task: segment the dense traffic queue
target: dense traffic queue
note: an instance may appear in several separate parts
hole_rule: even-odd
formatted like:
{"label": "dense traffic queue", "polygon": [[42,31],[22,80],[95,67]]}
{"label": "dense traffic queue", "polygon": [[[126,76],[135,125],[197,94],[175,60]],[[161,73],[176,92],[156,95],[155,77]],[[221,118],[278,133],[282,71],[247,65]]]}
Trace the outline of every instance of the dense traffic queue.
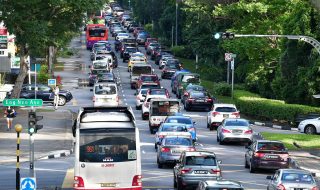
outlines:
{"label": "dense traffic queue", "polygon": [[[105,25],[116,42],[112,45],[107,41],[98,41],[92,44],[91,53],[92,64],[90,68],[89,84],[93,87],[93,96],[92,100],[95,107],[116,106],[121,105],[118,89],[118,81],[112,71],[118,67],[117,54],[122,60],[121,65],[126,67],[130,75],[130,87],[135,90],[135,110],[141,110],[141,118],[148,121],[150,133],[155,135],[154,146],[157,156],[156,162],[158,167],[173,166],[173,186],[178,189],[195,188],[200,189],[245,189],[240,182],[223,179],[223,168],[219,159],[214,152],[199,149],[197,145],[198,138],[197,133],[197,124],[191,117],[181,113],[183,108],[186,112],[195,110],[207,112],[206,120],[208,131],[217,130],[217,142],[221,145],[231,142],[244,144],[246,148],[243,166],[248,169],[251,173],[258,172],[260,168],[276,170],[275,175],[266,177],[271,181],[266,189],[283,190],[289,189],[296,190],[318,190],[312,173],[306,171],[289,169],[289,154],[282,142],[255,139],[255,134],[249,121],[240,117],[240,112],[234,104],[223,104],[211,95],[205,87],[201,85],[200,75],[183,68],[183,63],[173,55],[171,51],[161,45],[157,38],[153,37],[132,19],[132,13],[124,10],[116,3],[111,3],[104,15]],[[161,86],[161,80],[170,80],[171,90]],[[148,60],[154,61],[154,64],[161,70],[161,76],[159,77]],[[176,96],[171,95],[169,91]]]}

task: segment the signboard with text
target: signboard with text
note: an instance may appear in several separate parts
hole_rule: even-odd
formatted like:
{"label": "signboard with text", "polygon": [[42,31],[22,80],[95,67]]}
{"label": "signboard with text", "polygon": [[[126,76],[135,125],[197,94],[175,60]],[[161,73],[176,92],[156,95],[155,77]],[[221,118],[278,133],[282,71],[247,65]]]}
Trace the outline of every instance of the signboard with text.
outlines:
{"label": "signboard with text", "polygon": [[3,102],[3,106],[42,106],[43,104],[43,100],[41,99],[4,99]]}

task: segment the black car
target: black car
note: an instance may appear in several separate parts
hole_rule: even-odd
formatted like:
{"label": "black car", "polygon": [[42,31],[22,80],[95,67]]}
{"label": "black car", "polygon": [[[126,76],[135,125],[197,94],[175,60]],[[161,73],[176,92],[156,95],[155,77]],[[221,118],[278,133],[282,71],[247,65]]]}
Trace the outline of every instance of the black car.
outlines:
{"label": "black car", "polygon": [[[20,97],[20,98],[31,99],[38,98],[36,99],[41,99],[45,102],[49,102],[53,103],[54,99],[54,94],[53,89],[49,86],[42,84],[37,84],[36,86],[37,90],[35,94],[35,85],[33,84],[25,84],[27,85],[23,85],[21,90]],[[64,105],[68,102],[72,100],[73,96],[72,96],[71,92],[63,90],[59,90],[59,106],[63,106]]]}
{"label": "black car", "polygon": [[203,109],[207,110],[208,112],[211,108],[215,99],[211,97],[209,93],[201,91],[191,91],[184,101],[184,108],[187,112],[188,111],[194,108]]}
{"label": "black car", "polygon": [[137,47],[131,47],[129,46],[125,48],[123,54],[123,62],[125,62],[130,59],[131,55],[131,54],[135,53],[139,51]]}
{"label": "black car", "polygon": [[171,79],[173,75],[174,75],[176,71],[180,70],[180,68],[173,64],[169,64],[171,65],[167,65],[162,69],[161,78],[164,79]]}
{"label": "black car", "polygon": [[185,89],[182,95],[181,96],[181,101],[184,105],[184,102],[189,95],[190,92],[193,91],[201,91],[206,92],[207,90],[202,86],[201,85],[189,84]]}

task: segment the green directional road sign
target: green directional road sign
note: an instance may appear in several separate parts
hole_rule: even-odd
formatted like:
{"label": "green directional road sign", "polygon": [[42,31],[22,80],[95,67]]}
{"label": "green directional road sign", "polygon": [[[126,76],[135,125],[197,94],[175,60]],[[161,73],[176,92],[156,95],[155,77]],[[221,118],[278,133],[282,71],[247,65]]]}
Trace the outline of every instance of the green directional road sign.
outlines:
{"label": "green directional road sign", "polygon": [[3,106],[42,106],[43,104],[43,100],[41,99],[4,99],[3,102]]}

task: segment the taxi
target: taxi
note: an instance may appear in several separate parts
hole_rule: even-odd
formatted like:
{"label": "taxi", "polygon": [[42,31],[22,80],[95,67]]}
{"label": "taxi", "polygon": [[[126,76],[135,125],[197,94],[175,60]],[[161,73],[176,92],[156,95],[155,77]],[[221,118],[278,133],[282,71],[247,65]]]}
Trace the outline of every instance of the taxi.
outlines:
{"label": "taxi", "polygon": [[145,55],[143,53],[137,52],[138,53],[133,53],[130,58],[128,64],[128,72],[130,72],[132,67],[135,63],[142,63],[147,64],[147,59]]}

